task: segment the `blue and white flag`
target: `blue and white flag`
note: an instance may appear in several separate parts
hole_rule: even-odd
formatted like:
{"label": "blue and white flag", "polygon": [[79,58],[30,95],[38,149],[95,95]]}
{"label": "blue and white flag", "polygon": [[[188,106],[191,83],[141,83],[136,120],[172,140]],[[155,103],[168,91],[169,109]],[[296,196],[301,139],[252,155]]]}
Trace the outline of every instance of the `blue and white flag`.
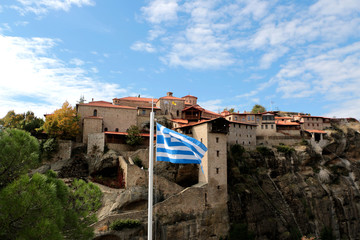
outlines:
{"label": "blue and white flag", "polygon": [[181,164],[188,164],[190,163],[201,164],[201,160],[207,150],[207,147],[199,141],[195,139],[179,133],[169,129],[157,123],[157,138],[156,155],[157,161],[164,161]]}

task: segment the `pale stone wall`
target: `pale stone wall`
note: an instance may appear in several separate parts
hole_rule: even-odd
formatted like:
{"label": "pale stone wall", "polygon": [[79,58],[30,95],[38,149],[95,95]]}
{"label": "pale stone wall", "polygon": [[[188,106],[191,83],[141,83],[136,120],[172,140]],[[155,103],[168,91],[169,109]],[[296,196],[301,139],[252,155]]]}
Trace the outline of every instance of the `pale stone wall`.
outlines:
{"label": "pale stone wall", "polygon": [[95,150],[102,153],[104,152],[105,138],[105,137],[104,133],[92,133],[88,135],[87,153],[88,154],[94,153],[94,149]]}
{"label": "pale stone wall", "polygon": [[254,148],[256,145],[256,132],[257,126],[248,125],[239,123],[232,123],[234,122],[230,123],[229,132],[227,138],[227,143],[230,145],[239,144],[246,148]]}
{"label": "pale stone wall", "polygon": [[66,160],[71,158],[71,154],[73,145],[73,142],[70,140],[58,140],[59,150],[53,157],[53,160],[59,161],[60,160]]}
{"label": "pale stone wall", "polygon": [[84,118],[83,121],[83,127],[82,131],[83,139],[83,143],[87,143],[88,141],[88,135],[94,133],[99,133],[103,132],[103,119],[101,118]]}
{"label": "pale stone wall", "polygon": [[271,123],[263,123],[259,125],[258,126],[256,130],[256,135],[259,136],[271,136],[276,135],[276,126],[275,122]]}
{"label": "pale stone wall", "polygon": [[116,131],[117,128],[119,132],[125,132],[132,125],[137,125],[137,109],[120,108],[114,107],[107,107],[87,105],[78,105],[78,111],[81,117],[81,122],[86,117],[93,116],[94,110],[97,110],[97,117],[103,117],[103,128],[109,131]]}
{"label": "pale stone wall", "polygon": [[192,132],[194,138],[199,140],[203,142],[208,149],[202,160],[202,164],[204,172],[199,167],[199,182],[208,182],[208,193],[207,200],[210,205],[223,204],[227,204],[227,135],[222,133],[211,133],[211,122],[192,127]]}
{"label": "pale stone wall", "polygon": [[145,174],[145,171],[141,169],[137,166],[133,164],[128,163],[121,155],[119,158],[119,164],[123,170],[124,177],[125,183],[125,187],[128,188],[133,186],[137,186],[146,185],[147,178]]}
{"label": "pale stone wall", "polygon": [[[180,118],[182,113],[182,111],[185,107],[185,101],[183,100],[179,100],[163,99],[159,99],[156,105],[156,107],[161,108],[161,113],[162,115],[171,116],[174,118]],[[176,104],[175,106],[173,103],[173,102]]]}
{"label": "pale stone wall", "polygon": [[122,106],[139,107],[151,107],[151,101],[148,102],[144,101],[129,100],[119,99],[113,99],[113,104]]}

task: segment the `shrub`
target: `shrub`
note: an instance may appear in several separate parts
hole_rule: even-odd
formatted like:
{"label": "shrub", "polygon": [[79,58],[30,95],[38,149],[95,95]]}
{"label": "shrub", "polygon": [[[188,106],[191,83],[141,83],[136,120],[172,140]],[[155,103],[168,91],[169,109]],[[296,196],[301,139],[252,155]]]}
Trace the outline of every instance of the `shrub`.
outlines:
{"label": "shrub", "polygon": [[141,224],[139,220],[127,219],[118,219],[111,223],[109,227],[111,230],[120,231],[125,228],[135,228],[141,225]]}
{"label": "shrub", "polygon": [[264,156],[271,156],[273,154],[272,150],[267,147],[263,146],[260,146],[255,149]]}
{"label": "shrub", "polygon": [[282,152],[286,154],[290,154],[291,152],[295,151],[294,148],[292,148],[286,145],[280,145],[276,147],[277,149],[277,151]]}
{"label": "shrub", "polygon": [[58,144],[57,140],[53,138],[48,138],[42,145],[42,150],[41,148],[42,154],[45,158],[51,158],[55,152],[56,153],[58,150]]}

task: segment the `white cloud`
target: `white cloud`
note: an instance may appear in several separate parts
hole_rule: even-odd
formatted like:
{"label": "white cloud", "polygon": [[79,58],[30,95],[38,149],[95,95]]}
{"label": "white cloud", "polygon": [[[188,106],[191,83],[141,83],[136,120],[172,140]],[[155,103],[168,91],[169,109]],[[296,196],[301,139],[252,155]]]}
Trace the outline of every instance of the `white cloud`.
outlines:
{"label": "white cloud", "polygon": [[12,37],[0,35],[0,64],[1,68],[0,75],[0,116],[6,115],[7,111],[14,109],[17,112],[23,112],[31,108],[38,116],[42,116],[42,114],[51,112],[57,108],[61,107],[62,103],[67,100],[74,105],[81,95],[83,95],[88,98],[92,97],[104,100],[114,96],[128,94],[128,90],[122,88],[117,84],[94,81],[91,77],[91,69],[88,69],[68,66],[65,62],[57,58],[53,55],[52,51],[58,41],[53,39],[45,38],[30,38]]}
{"label": "white cloud", "polygon": [[84,61],[80,59],[76,58],[72,58],[74,59],[71,59],[69,63],[74,65],[79,66],[84,65]]}
{"label": "white cloud", "polygon": [[221,112],[226,106],[222,106],[223,100],[219,99],[215,99],[215,100],[202,101],[198,103],[200,106],[208,110],[213,111],[217,113],[217,112]]}
{"label": "white cloud", "polygon": [[156,52],[156,50],[150,43],[146,43],[138,41],[134,43],[130,48],[135,51],[143,51],[151,53]]}
{"label": "white cloud", "polygon": [[51,10],[56,10],[69,11],[72,6],[74,5],[78,7],[87,6],[94,6],[95,2],[92,0],[17,0],[18,4],[10,6],[20,12],[23,16],[24,15],[28,13],[33,13],[37,15],[42,15],[46,14]]}
{"label": "white cloud", "polygon": [[158,23],[177,20],[178,3],[178,0],[154,0],[147,6],[141,9],[145,17],[149,22],[154,23]]}
{"label": "white cloud", "polygon": [[7,31],[11,31],[11,28],[8,23],[4,23],[0,24],[0,33],[3,33]]}

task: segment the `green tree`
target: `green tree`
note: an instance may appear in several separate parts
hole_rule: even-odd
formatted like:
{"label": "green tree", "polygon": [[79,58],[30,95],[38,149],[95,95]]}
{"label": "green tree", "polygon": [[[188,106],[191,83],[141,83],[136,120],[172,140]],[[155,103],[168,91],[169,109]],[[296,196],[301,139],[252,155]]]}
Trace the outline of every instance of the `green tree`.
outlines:
{"label": "green tree", "polygon": [[234,113],[235,111],[235,109],[233,108],[227,109],[229,108],[224,108],[223,112],[224,111],[229,111],[230,113]]}
{"label": "green tree", "polygon": [[266,108],[261,105],[257,104],[255,104],[252,109],[251,113],[261,113],[266,112]]}
{"label": "green tree", "polygon": [[79,116],[78,116],[75,108],[73,108],[66,100],[62,106],[62,108],[54,111],[54,113],[46,116],[46,120],[43,126],[46,133],[53,137],[64,139],[74,139],[78,135],[80,130],[79,121]]}
{"label": "green tree", "polygon": [[63,181],[59,180],[53,172],[49,172],[45,175],[36,173],[31,177],[24,175],[0,191],[0,239],[86,239],[90,239],[93,235],[93,231],[90,225],[96,221],[95,212],[101,205],[101,192],[98,187],[91,183],[86,183],[81,180],[77,180],[68,188]]}
{"label": "green tree", "polygon": [[34,113],[31,111],[27,111],[26,113],[16,114],[14,110],[12,110],[8,112],[4,118],[0,119],[0,125],[3,125],[3,127],[8,128],[15,128],[25,130],[29,132],[33,135],[35,135],[42,126],[44,123],[43,119],[36,117]]}
{"label": "green tree", "polygon": [[138,127],[134,125],[133,125],[128,128],[126,132],[127,132],[128,136],[127,134],[126,142],[127,144],[132,146],[139,145],[141,144],[143,140],[140,134],[140,131]]}
{"label": "green tree", "polygon": [[0,132],[0,189],[16,179],[22,174],[26,173],[29,169],[34,167],[39,164],[39,144],[36,138],[32,137],[28,132],[22,130],[14,129],[6,129]]}

